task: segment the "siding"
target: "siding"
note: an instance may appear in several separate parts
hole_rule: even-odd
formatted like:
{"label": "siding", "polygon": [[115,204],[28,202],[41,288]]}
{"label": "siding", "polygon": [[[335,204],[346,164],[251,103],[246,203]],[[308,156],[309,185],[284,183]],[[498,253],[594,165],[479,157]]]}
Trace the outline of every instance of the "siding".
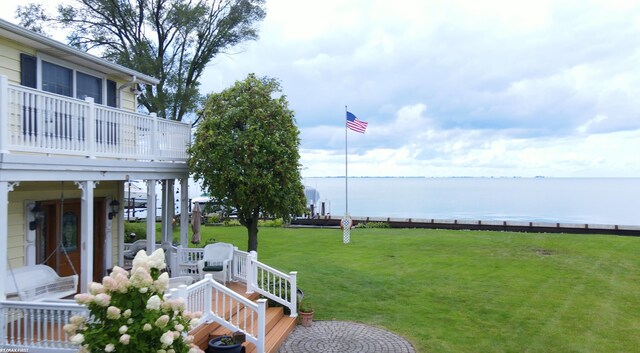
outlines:
{"label": "siding", "polygon": [[0,37],[0,74],[7,76],[9,81],[10,82],[18,84],[20,83],[20,53],[24,53],[32,55],[36,54],[36,50],[6,38]]}
{"label": "siding", "polygon": [[[14,268],[25,266],[25,233],[26,227],[24,209],[25,200],[41,201],[52,200],[58,200],[61,196],[61,182],[23,182],[9,193],[8,255],[11,267]],[[94,190],[94,198],[113,197],[117,197],[116,190],[117,186],[116,182],[106,182],[102,181]],[[64,199],[79,199],[81,196],[81,192],[73,182],[64,182]],[[117,260],[117,219],[112,226],[112,238],[114,242],[113,253]]]}

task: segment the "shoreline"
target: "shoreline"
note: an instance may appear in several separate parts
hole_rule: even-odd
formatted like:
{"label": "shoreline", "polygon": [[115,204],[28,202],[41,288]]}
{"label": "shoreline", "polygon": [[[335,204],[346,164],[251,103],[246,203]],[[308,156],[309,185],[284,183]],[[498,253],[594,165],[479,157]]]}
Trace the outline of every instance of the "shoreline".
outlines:
{"label": "shoreline", "polygon": [[[624,225],[589,224],[537,222],[509,221],[500,221],[429,219],[405,218],[379,217],[352,217],[353,225],[369,222],[382,222],[389,223],[390,228],[413,228],[436,229],[473,230],[506,231],[541,233],[562,233],[585,234],[608,234],[624,236],[640,236],[640,226]],[[312,219],[296,219],[291,221],[291,225],[302,226],[339,227],[341,218],[336,216],[319,216]]]}

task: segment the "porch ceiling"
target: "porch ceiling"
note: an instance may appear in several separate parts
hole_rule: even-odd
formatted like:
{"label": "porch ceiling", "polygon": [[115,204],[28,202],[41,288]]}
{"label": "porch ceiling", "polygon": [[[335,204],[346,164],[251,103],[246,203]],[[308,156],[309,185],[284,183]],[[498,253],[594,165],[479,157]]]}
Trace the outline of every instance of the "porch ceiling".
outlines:
{"label": "porch ceiling", "polygon": [[108,159],[96,159],[73,157],[60,157],[14,154],[0,154],[0,181],[51,181],[74,180],[92,180],[96,181],[119,180],[164,179],[178,179],[188,177],[189,172],[186,163],[176,162],[161,162]]}

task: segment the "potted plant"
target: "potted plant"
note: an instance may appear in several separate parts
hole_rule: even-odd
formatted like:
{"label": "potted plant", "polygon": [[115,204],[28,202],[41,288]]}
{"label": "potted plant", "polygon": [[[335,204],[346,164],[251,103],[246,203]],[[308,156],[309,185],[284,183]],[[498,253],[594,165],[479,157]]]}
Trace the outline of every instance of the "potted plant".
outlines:
{"label": "potted plant", "polygon": [[225,335],[213,339],[209,341],[208,346],[207,353],[242,353],[242,341],[239,342],[231,336]]}
{"label": "potted plant", "polygon": [[299,305],[299,310],[300,322],[302,326],[307,327],[311,326],[313,318],[314,312],[314,310],[312,304],[308,301],[302,300]]}

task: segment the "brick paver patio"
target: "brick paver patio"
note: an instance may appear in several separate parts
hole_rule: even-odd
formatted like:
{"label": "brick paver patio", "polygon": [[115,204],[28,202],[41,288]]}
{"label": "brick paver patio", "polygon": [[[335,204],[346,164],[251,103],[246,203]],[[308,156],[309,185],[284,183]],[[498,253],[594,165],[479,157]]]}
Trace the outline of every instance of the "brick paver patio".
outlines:
{"label": "brick paver patio", "polygon": [[416,353],[415,348],[405,339],[388,331],[358,323],[339,321],[314,321],[310,327],[297,326],[280,348],[278,353],[398,353]]}

